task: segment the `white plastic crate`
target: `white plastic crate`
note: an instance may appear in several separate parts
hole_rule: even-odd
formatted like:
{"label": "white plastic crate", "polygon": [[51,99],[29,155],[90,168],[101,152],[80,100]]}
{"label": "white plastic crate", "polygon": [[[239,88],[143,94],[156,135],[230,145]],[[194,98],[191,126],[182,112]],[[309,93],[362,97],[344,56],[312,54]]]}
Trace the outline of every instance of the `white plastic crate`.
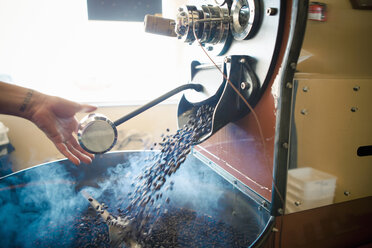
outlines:
{"label": "white plastic crate", "polygon": [[304,210],[322,206],[332,204],[334,196],[336,186],[336,182],[337,178],[334,176],[329,174],[309,167],[300,168],[289,170],[288,175],[287,189],[286,198],[286,209],[287,213],[294,212],[301,210]]}

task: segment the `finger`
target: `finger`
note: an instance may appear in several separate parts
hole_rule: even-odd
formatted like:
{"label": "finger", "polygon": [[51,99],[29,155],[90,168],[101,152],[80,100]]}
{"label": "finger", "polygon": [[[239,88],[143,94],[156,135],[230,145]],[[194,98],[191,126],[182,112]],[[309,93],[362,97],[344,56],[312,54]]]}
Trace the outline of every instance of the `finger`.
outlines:
{"label": "finger", "polygon": [[81,104],[81,106],[80,104],[81,108],[79,112],[84,112],[86,113],[94,111],[97,109],[97,106],[90,105],[86,104]]}
{"label": "finger", "polygon": [[68,142],[66,145],[67,145],[68,150],[84,163],[86,164],[90,164],[92,161],[92,159],[88,156],[84,154],[79,151]]}
{"label": "finger", "polygon": [[68,159],[73,163],[73,164],[78,165],[80,164],[80,160],[73,154],[72,154],[64,143],[60,143],[56,144],[57,149]]}
{"label": "finger", "polygon": [[92,154],[83,149],[80,145],[73,136],[69,141],[70,143],[75,149],[89,157],[91,160],[95,158],[94,154]]}

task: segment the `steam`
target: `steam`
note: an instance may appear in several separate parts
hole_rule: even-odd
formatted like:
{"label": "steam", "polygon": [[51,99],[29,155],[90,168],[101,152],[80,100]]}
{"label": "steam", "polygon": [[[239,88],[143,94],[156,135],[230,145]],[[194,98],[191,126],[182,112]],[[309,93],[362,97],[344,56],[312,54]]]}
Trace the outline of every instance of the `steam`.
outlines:
{"label": "steam", "polygon": [[[18,177],[13,176],[3,179],[0,188],[7,188],[6,184],[11,187],[7,190],[2,190],[0,196],[0,227],[0,239],[3,247],[35,247],[42,241],[43,246],[68,246],[70,238],[73,234],[71,233],[72,223],[74,217],[86,203],[81,201],[75,190],[73,180],[64,169],[64,166],[57,164],[41,166],[26,171]],[[29,184],[14,188],[10,185],[19,185],[19,183],[27,183]],[[59,245],[56,241],[61,242]],[[12,237],[15,239],[8,239]]]}
{"label": "steam", "polygon": [[[168,179],[160,192],[163,196],[154,203],[152,211],[155,211],[159,204],[165,209],[171,206],[186,206],[191,209],[196,209],[204,214],[215,215],[219,208],[218,203],[220,199],[224,194],[224,190],[221,186],[221,179],[212,176],[208,176],[207,170],[210,170],[194,158],[189,158],[180,168],[179,170]],[[99,188],[87,187],[83,189],[97,199],[103,199],[111,210],[117,213],[117,208],[121,208],[121,210],[125,210],[129,203],[129,198],[135,188],[138,176],[142,174],[147,164],[146,162],[148,155],[146,156],[135,156],[129,157],[127,161],[116,166],[107,169],[107,179],[98,183]],[[170,200],[169,205],[166,201],[167,197]]]}

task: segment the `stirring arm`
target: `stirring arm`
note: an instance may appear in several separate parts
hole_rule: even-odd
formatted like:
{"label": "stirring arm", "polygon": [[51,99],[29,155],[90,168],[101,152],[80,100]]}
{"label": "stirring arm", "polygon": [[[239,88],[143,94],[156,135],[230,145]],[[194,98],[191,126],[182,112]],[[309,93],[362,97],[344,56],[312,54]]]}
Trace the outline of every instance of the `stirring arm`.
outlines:
{"label": "stirring arm", "polygon": [[199,92],[203,91],[203,87],[201,84],[197,84],[189,83],[191,84],[186,84],[178,87],[159,97],[144,105],[130,113],[122,117],[114,122],[114,125],[117,126],[125,122],[141,113],[150,108],[169,98],[174,95],[184,90],[189,89],[193,89]]}

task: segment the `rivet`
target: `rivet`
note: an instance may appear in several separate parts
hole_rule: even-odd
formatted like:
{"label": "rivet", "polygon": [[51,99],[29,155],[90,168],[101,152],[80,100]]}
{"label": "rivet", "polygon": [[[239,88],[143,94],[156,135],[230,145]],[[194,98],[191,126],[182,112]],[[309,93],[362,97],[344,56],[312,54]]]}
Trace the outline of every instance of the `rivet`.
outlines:
{"label": "rivet", "polygon": [[355,91],[359,91],[360,90],[360,86],[354,86],[353,89]]}
{"label": "rivet", "polygon": [[282,146],[284,149],[288,149],[289,146],[287,142],[284,142],[282,145]]}
{"label": "rivet", "polygon": [[293,86],[291,82],[287,82],[286,84],[286,88],[287,88],[291,89]]}
{"label": "rivet", "polygon": [[309,91],[309,87],[308,86],[304,86],[303,88],[303,92],[308,92]]}
{"label": "rivet", "polygon": [[270,16],[276,15],[277,11],[277,9],[275,8],[270,8],[272,7],[266,9],[266,14]]}
{"label": "rivet", "polygon": [[284,215],[282,214],[284,213],[282,208],[280,208],[277,210],[280,215]]}
{"label": "rivet", "polygon": [[300,201],[296,201],[293,203],[297,206],[300,206],[301,204],[301,202]]}
{"label": "rivet", "polygon": [[290,66],[292,69],[296,69],[296,63],[294,62],[293,61],[290,65]]}
{"label": "rivet", "polygon": [[344,191],[344,195],[347,196],[349,196],[351,193],[348,191]]}
{"label": "rivet", "polygon": [[244,64],[246,62],[245,58],[242,58],[238,61],[242,64]]}
{"label": "rivet", "polygon": [[225,57],[224,62],[226,63],[230,63],[231,62],[231,58],[229,57]]}
{"label": "rivet", "polygon": [[302,115],[307,115],[308,114],[308,110],[306,109],[302,109],[301,112]]}
{"label": "rivet", "polygon": [[355,112],[359,109],[356,107],[352,107],[351,110],[351,112]]}

